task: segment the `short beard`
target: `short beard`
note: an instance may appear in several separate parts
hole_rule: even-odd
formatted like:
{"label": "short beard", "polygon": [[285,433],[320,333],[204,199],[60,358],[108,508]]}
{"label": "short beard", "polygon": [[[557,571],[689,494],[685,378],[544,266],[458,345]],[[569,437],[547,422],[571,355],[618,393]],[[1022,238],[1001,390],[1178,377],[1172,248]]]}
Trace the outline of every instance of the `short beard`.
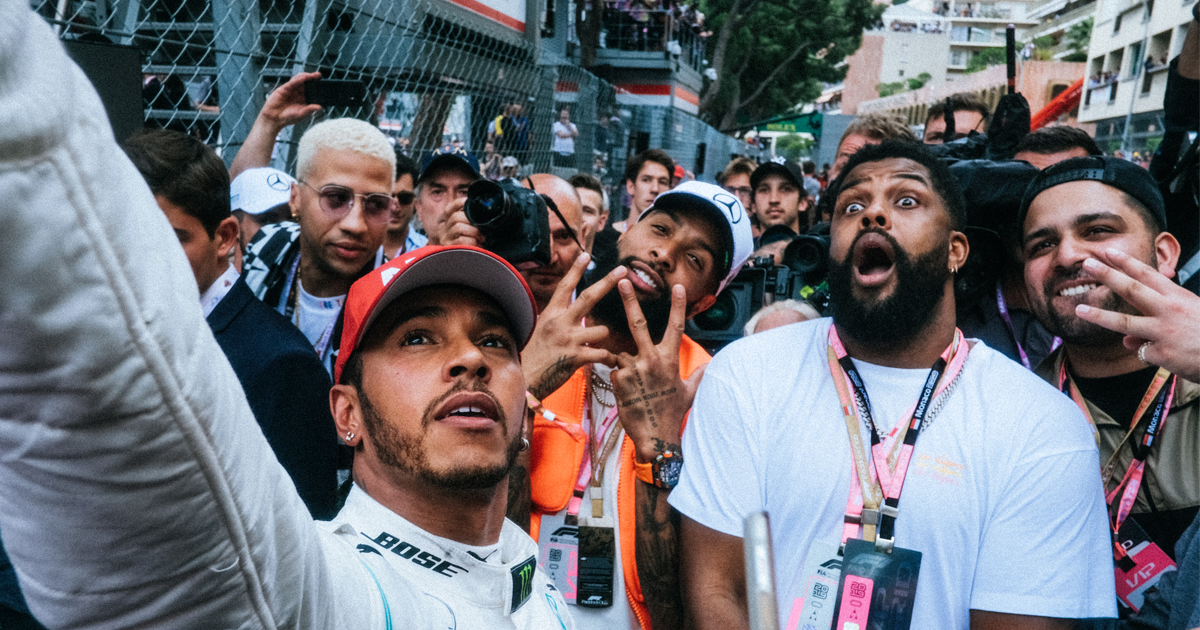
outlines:
{"label": "short beard", "polygon": [[[600,298],[591,310],[592,317],[608,327],[610,331],[631,336],[628,320],[624,305],[619,291],[615,288]],[[659,297],[639,299],[639,304],[646,320],[649,333],[655,344],[660,343],[669,323],[671,307],[671,292],[668,288],[660,291]],[[635,260],[632,256],[617,261],[612,261],[605,264],[598,260],[596,268],[589,272],[579,286],[580,292],[600,280],[620,264],[631,270],[630,264]]]}
{"label": "short beard", "polygon": [[[518,433],[507,448],[505,464],[492,466],[482,465],[468,466],[442,471],[433,470],[427,457],[427,447],[424,443],[425,430],[432,422],[437,409],[448,397],[461,391],[472,390],[464,384],[460,384],[429,404],[422,417],[420,434],[415,436],[402,434],[395,426],[381,417],[363,389],[359,389],[358,396],[366,429],[366,439],[370,441],[380,460],[385,464],[419,479],[430,485],[447,490],[484,490],[494,488],[507,477],[520,452],[522,435]],[[504,408],[497,407],[501,427],[507,431],[507,420]]]}
{"label": "short beard", "polygon": [[[840,262],[831,260],[828,281],[832,317],[838,331],[860,343],[879,350],[888,351],[904,348],[932,323],[933,316],[945,298],[945,287],[950,275],[948,267],[949,245],[948,238],[930,251],[913,258],[906,252],[892,236],[880,230],[870,229],[859,234],[844,261]],[[895,258],[894,263],[897,280],[892,295],[873,304],[861,302],[853,296],[854,249],[860,237],[869,232],[881,234],[891,245]]]}
{"label": "short beard", "polygon": [[[1057,295],[1052,287],[1062,281],[1074,279],[1080,275],[1081,267],[1071,271],[1057,269],[1044,283],[1042,289],[1042,303],[1031,305],[1038,319],[1047,330],[1067,343],[1075,346],[1099,348],[1122,344],[1124,334],[1084,320],[1075,315],[1074,308],[1067,314],[1060,313],[1053,306],[1053,300]],[[1142,315],[1122,298],[1110,290],[1109,296],[1097,307],[1105,310],[1132,315]],[[1157,268],[1157,256],[1152,252],[1149,264],[1153,267]],[[1097,286],[1103,286],[1097,281]]]}

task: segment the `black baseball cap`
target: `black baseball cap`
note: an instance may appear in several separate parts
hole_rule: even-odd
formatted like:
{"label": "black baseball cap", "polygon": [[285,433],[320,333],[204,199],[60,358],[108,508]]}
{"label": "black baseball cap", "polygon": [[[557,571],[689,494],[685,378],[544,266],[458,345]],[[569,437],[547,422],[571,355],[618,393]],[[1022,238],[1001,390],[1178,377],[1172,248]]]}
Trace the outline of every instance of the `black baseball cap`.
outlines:
{"label": "black baseball cap", "polygon": [[751,189],[757,189],[760,183],[769,175],[780,175],[787,179],[800,190],[802,198],[808,195],[804,188],[803,183],[804,176],[801,168],[795,163],[780,156],[776,156],[769,161],[764,163],[756,168],[750,176]]}
{"label": "black baseball cap", "polygon": [[1161,232],[1166,230],[1165,204],[1156,182],[1147,170],[1121,158],[1101,156],[1088,156],[1065,160],[1042,170],[1029,184],[1023,196],[1018,215],[1018,225],[1023,228],[1031,202],[1042,192],[1057,185],[1077,181],[1098,181],[1128,194],[1146,208]]}
{"label": "black baseball cap", "polygon": [[427,177],[437,172],[449,169],[455,169],[467,172],[477,179],[481,177],[479,170],[479,163],[476,157],[462,148],[451,145],[445,145],[430,152],[422,157],[421,169],[418,182],[424,181]]}

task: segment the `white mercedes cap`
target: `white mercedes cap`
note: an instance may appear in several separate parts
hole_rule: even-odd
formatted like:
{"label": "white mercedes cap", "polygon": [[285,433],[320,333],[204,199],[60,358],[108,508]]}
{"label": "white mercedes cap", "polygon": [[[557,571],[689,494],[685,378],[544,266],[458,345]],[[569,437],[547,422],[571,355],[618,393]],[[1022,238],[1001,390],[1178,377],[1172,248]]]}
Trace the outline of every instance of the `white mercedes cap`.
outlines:
{"label": "white mercedes cap", "polygon": [[296,180],[287,174],[274,168],[262,167],[247,170],[238,175],[230,184],[231,210],[241,210],[250,214],[258,215],[278,206],[289,202],[291,186]]}
{"label": "white mercedes cap", "polygon": [[725,241],[722,245],[726,259],[715,261],[726,274],[718,288],[717,294],[736,276],[753,251],[753,236],[749,218],[737,197],[718,186],[697,181],[688,181],[658,196],[649,210],[656,209],[675,211],[698,211],[713,219],[724,228],[723,235]]}

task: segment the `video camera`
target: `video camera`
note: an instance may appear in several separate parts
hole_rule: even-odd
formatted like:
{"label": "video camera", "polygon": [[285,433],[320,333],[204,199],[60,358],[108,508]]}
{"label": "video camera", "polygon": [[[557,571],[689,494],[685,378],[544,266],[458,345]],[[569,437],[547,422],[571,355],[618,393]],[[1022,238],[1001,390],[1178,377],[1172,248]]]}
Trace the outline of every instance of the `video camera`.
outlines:
{"label": "video camera", "polygon": [[551,238],[546,201],[537,193],[507,180],[498,182],[480,178],[468,188],[464,211],[469,222],[480,230],[485,239],[484,247],[519,268],[524,269],[550,264],[551,259],[550,242]]}
{"label": "video camera", "polygon": [[823,313],[829,302],[827,282],[830,237],[822,234],[808,234],[795,237],[784,250],[781,265],[775,265],[772,257],[759,257],[748,263],[718,297],[713,306],[689,320],[686,327],[686,334],[710,352],[715,352],[725,345],[743,336],[744,326],[758,310],[778,300],[793,299],[807,301]]}

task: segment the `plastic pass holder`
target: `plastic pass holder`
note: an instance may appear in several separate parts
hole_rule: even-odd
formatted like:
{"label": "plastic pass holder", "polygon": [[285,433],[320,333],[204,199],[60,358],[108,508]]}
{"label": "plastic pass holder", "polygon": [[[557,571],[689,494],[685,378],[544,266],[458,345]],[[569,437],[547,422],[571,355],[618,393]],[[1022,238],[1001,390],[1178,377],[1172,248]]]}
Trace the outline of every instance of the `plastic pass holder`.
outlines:
{"label": "plastic pass holder", "polygon": [[837,615],[833,628],[837,630],[910,630],[922,553],[897,547],[887,540],[889,551],[880,551],[878,541],[873,542],[852,538],[846,542],[841,576],[835,608]]}
{"label": "plastic pass holder", "polygon": [[1135,523],[1133,519],[1126,519],[1122,525],[1117,536],[1117,543],[1125,552],[1123,556],[1115,561],[1115,582],[1118,599],[1123,606],[1135,612],[1140,610],[1143,605],[1146,592],[1157,584],[1166,573],[1177,568],[1170,558],[1157,544],[1153,543],[1143,529]]}

